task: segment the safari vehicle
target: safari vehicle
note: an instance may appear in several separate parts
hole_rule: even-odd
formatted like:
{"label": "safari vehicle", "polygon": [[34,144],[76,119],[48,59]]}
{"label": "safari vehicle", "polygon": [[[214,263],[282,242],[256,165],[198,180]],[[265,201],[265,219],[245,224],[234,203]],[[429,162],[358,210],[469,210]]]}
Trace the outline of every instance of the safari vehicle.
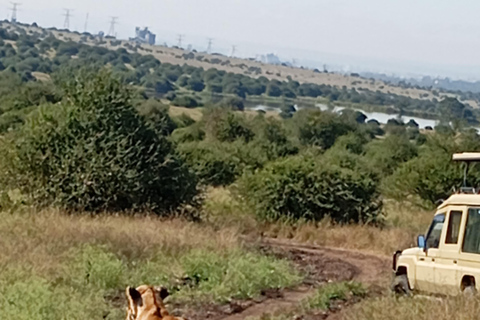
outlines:
{"label": "safari vehicle", "polygon": [[467,172],[470,162],[480,162],[480,153],[462,153],[453,155],[453,160],[466,162],[463,187],[438,206],[432,222],[425,236],[420,234],[417,239],[417,247],[395,252],[393,256],[393,264],[394,278],[391,289],[398,293],[410,294],[412,290],[453,295],[461,293],[474,293],[480,285],[480,189],[466,187],[466,180]]}

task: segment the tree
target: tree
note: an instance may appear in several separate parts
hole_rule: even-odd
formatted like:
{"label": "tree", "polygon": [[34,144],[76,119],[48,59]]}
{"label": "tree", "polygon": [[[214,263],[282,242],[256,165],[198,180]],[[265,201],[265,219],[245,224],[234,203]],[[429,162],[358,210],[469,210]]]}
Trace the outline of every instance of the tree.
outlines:
{"label": "tree", "polygon": [[166,79],[161,79],[155,82],[155,92],[159,94],[164,94],[174,90],[174,88],[170,81],[169,81]]}
{"label": "tree", "polygon": [[93,212],[104,211],[139,210],[148,210],[158,213],[167,213],[184,203],[190,202],[196,194],[196,180],[177,155],[174,146],[168,139],[167,132],[157,131],[135,109],[132,103],[133,96],[132,90],[111,77],[109,73],[104,71],[96,75],[83,74],[68,82],[65,87],[66,98],[61,105],[48,105],[43,107],[32,118],[28,126],[23,126],[15,145],[12,157],[8,160],[7,173],[1,172],[0,177],[10,176],[8,183],[11,188],[19,188],[23,194],[28,195],[37,206],[56,206],[75,211],[85,210]]}
{"label": "tree", "polygon": [[281,83],[277,81],[271,81],[267,86],[266,90],[266,94],[269,96],[276,97],[280,97],[283,93],[281,87],[280,88]]}
{"label": "tree", "polygon": [[188,88],[194,91],[199,92],[204,91],[202,90],[206,87],[201,79],[193,78],[193,77],[188,80]]}
{"label": "tree", "polygon": [[297,112],[294,118],[297,122],[299,133],[299,138],[302,143],[306,145],[312,145],[320,147],[325,150],[331,147],[335,142],[337,138],[348,133],[356,130],[355,125],[342,119],[336,114],[329,112],[302,110],[302,112]]}

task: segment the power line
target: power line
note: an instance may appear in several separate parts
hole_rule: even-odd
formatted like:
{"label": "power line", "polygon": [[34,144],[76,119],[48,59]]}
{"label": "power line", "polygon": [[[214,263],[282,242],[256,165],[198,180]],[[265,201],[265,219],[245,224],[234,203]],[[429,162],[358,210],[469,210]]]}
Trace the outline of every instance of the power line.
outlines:
{"label": "power line", "polygon": [[70,27],[70,17],[72,17],[71,13],[69,12],[74,11],[71,9],[64,9],[65,13],[62,15],[65,16],[64,27],[64,28],[68,30]]}
{"label": "power line", "polygon": [[111,17],[110,28],[108,34],[108,35],[113,36],[115,36],[115,25],[118,24],[117,19],[118,21],[118,17]]}
{"label": "power line", "polygon": [[12,23],[16,23],[17,21],[17,16],[18,6],[22,5],[21,4],[21,3],[16,2],[12,2],[10,3],[14,6],[11,8],[12,12],[11,21]]}
{"label": "power line", "polygon": [[209,53],[211,52],[212,48],[213,38],[207,38],[208,42],[208,44],[206,52]]}
{"label": "power line", "polygon": [[182,40],[184,39],[184,35],[179,34],[177,40],[178,38],[178,45],[177,43],[178,48],[181,48],[182,46]]}
{"label": "power line", "polygon": [[87,13],[86,16],[84,28],[84,32],[87,32],[87,29],[89,17],[89,13]]}

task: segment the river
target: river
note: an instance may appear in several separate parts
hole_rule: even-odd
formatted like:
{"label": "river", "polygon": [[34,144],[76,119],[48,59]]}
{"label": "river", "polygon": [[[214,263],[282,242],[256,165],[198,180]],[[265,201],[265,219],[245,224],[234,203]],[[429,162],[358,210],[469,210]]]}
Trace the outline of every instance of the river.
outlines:
{"label": "river", "polygon": [[[367,112],[361,109],[352,109],[361,112],[367,116],[367,120],[365,121],[376,119],[379,123],[386,124],[388,120],[394,118],[399,120],[398,114],[390,114],[379,112]],[[409,122],[412,119],[418,124],[420,128],[430,127],[434,128],[438,124],[439,120],[426,119],[418,117],[410,116],[402,116],[400,119],[405,123]],[[316,104],[316,107],[323,111],[330,110],[338,113],[346,107],[335,107],[331,110],[327,105],[321,104]],[[271,107],[263,105],[257,105],[248,109],[255,110],[263,110],[265,111],[270,110],[274,110],[280,112],[280,108]],[[302,107],[295,107],[298,109],[302,109]]]}

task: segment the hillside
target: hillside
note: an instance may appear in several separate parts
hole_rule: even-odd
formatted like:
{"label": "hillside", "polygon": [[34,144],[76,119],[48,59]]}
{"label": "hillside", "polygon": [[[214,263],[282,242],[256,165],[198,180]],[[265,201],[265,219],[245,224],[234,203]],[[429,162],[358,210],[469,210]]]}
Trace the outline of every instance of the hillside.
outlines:
{"label": "hillside", "polygon": [[[413,99],[428,100],[439,99],[444,96],[461,98],[458,94],[443,92],[436,90],[428,90],[411,87],[407,88],[386,83],[380,80],[369,79],[358,76],[351,76],[334,73],[326,73],[307,69],[277,65],[267,64],[252,60],[208,54],[203,52],[189,52],[179,48],[144,44],[138,45],[132,41],[109,39],[102,41],[95,37],[87,36],[65,30],[59,30],[49,29],[48,32],[57,38],[64,41],[72,41],[89,45],[115,50],[119,47],[126,48],[131,53],[135,52],[145,55],[151,55],[163,63],[169,63],[173,65],[187,65],[207,70],[211,68],[233,73],[245,75],[255,78],[264,77],[270,80],[286,81],[291,79],[300,83],[308,83],[332,86],[340,88],[354,89],[358,91],[365,90],[408,97]],[[16,26],[3,22],[3,26],[8,30],[14,30],[20,27],[29,32],[38,32],[42,33],[46,30],[39,27],[27,26]],[[461,101],[475,108],[479,107],[478,100],[467,100]]]}

